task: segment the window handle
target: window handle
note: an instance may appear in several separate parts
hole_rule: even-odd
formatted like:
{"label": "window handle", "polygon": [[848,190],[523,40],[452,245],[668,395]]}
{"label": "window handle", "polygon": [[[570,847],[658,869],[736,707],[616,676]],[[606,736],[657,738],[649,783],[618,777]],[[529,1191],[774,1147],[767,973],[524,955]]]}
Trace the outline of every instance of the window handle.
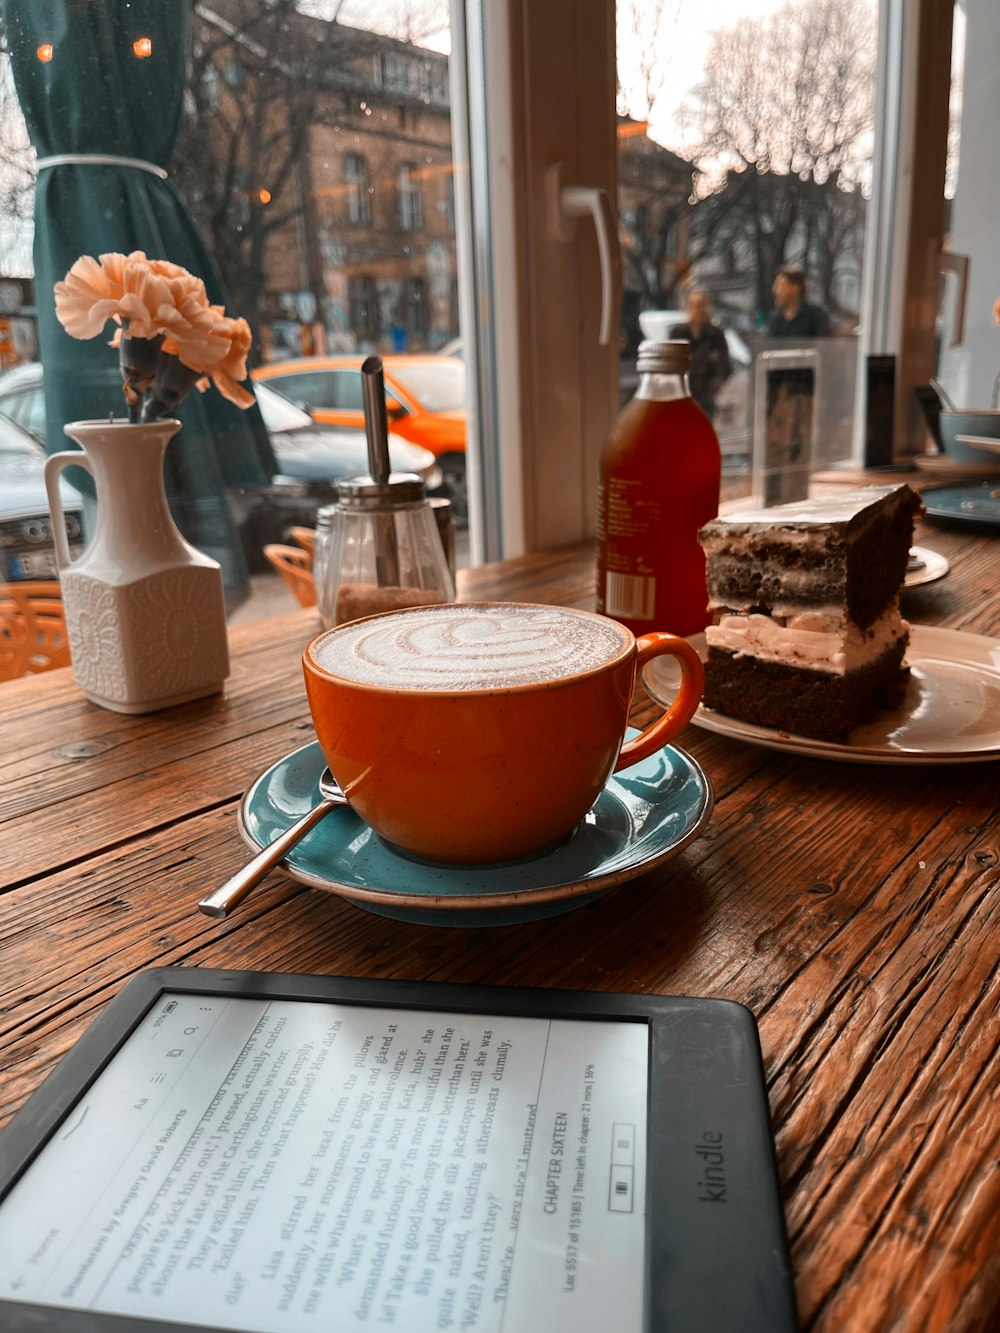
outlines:
{"label": "window handle", "polygon": [[949,346],[954,347],[963,343],[968,287],[969,265],[969,256],[943,251],[939,255],[939,267],[942,275],[951,273],[956,276],[958,283],[958,290],[955,303],[952,333]]}
{"label": "window handle", "polygon": [[592,187],[562,185],[563,164],[555,164],[547,170],[549,232],[555,240],[569,244],[576,236],[576,218],[590,216],[595,227],[601,274],[601,317],[599,339],[601,346],[617,342],[621,302],[621,264],[617,220],[611,198],[606,190]]}

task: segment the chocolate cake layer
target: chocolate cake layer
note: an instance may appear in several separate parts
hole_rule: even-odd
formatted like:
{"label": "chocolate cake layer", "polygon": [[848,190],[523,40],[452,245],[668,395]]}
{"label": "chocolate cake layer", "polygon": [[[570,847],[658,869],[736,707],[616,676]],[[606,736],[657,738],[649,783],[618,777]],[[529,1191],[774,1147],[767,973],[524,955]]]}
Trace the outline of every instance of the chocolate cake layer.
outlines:
{"label": "chocolate cake layer", "polygon": [[824,741],[843,743],[855,727],[875,717],[881,709],[897,708],[903,699],[908,672],[901,667],[908,638],[901,638],[882,657],[854,671],[841,674],[792,667],[714,648],[710,649],[705,666],[704,706],[741,720]]}
{"label": "chocolate cake layer", "polygon": [[896,595],[904,578],[915,518],[922,510],[920,498],[908,485],[892,487],[868,487],[834,496],[761,510],[737,512],[708,524],[698,534],[708,560],[709,595],[711,608],[739,611],[759,609],[781,616],[806,608],[840,606],[861,629],[867,628]]}

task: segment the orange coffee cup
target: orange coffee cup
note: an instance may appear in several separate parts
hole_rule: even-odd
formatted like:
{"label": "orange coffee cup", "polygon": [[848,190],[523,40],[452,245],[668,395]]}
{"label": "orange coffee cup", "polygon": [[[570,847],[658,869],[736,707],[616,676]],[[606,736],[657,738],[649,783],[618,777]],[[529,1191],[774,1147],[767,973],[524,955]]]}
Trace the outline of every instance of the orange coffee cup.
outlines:
{"label": "orange coffee cup", "polygon": [[[611,773],[643,760],[667,744],[687,724],[699,703],[704,679],[700,658],[686,641],[666,633],[650,633],[637,640],[627,628],[599,614],[564,608],[515,603],[475,603],[402,609],[334,627],[309,643],[302,658],[309,705],[319,742],[330,768],[356,812],[389,844],[422,858],[449,863],[494,863],[539,853],[570,834],[598,797]],[[676,657],[681,669],[681,686],[670,708],[637,737],[624,743],[636,670],[661,653]]]}

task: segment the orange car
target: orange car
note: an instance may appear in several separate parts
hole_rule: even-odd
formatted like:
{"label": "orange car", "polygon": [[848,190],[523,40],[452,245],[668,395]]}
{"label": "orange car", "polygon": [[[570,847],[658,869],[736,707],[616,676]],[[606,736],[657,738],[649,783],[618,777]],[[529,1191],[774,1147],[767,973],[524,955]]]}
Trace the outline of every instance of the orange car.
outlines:
{"label": "orange car", "polygon": [[[383,357],[389,427],[392,432],[431,451],[436,457],[458,517],[464,516],[466,505],[465,456],[466,443],[465,368],[462,362],[452,357],[428,355],[400,355]],[[366,357],[355,355],[301,358],[272,363],[254,371],[254,378],[266,382],[292,401],[307,408],[317,423],[364,429],[364,413],[360,368]]]}

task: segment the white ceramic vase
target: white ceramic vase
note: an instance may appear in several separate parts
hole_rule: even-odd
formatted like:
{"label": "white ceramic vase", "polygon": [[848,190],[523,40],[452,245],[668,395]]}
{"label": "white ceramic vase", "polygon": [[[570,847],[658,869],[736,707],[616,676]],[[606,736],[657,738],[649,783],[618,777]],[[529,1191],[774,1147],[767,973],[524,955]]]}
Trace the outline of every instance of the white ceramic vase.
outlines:
{"label": "white ceramic vase", "polygon": [[[46,489],[54,522],[55,544],[74,675],[90,701],[122,713],[144,713],[219,692],[230,670],[222,577],[219,564],[190,545],[177,529],[167,503],[163,473],[163,452],[181,424],[172,418],[152,422],[90,421],[71,423],[64,430],[84,450],[51,455],[45,465]],[[94,479],[97,495],[97,519],[94,537],[78,559],[70,560],[58,489],[60,472],[72,465],[83,467]]]}

